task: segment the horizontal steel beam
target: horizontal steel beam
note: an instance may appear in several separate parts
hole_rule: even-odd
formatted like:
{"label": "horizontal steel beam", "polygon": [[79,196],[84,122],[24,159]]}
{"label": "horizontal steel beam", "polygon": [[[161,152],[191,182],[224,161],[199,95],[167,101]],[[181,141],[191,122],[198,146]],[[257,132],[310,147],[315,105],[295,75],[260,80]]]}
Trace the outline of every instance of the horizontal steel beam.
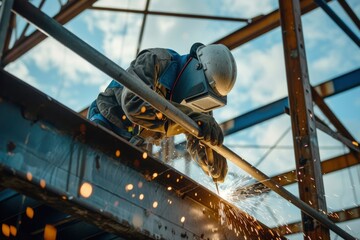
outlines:
{"label": "horizontal steel beam", "polygon": [[[144,100],[148,102],[155,108],[172,120],[176,122],[184,128],[189,133],[197,137],[201,137],[200,128],[193,120],[162,97],[153,91],[143,82],[130,74],[80,39],[66,29],[54,20],[27,3],[22,1],[15,1],[14,7],[14,11],[25,18],[29,21],[85,59],[90,63],[118,82],[122,84],[131,91]],[[299,199],[291,193],[274,182],[266,175],[247,162],[225,146],[214,146],[204,141],[202,142],[226,158],[274,191],[300,209],[306,214],[319,221],[323,226],[328,228],[345,238],[356,239],[337,226],[331,221],[318,211]]]}
{"label": "horizontal steel beam", "polygon": [[[36,30],[28,36],[25,37],[16,42],[14,46],[3,54],[2,67],[14,61],[20,57],[25,53],[44,40],[47,36],[40,31]],[[65,24],[97,1],[98,0],[84,0],[80,1],[74,0],[70,0],[64,5],[60,11],[54,18],[57,21],[62,24]]]}
{"label": "horizontal steel beam", "polygon": [[334,11],[330,8],[325,0],[314,0],[328,15],[349,37],[359,48],[360,46],[360,39],[345,23]]}
{"label": "horizontal steel beam", "polygon": [[[262,35],[280,26],[280,16],[279,9],[278,9],[266,15],[261,16],[254,20],[249,24],[222,38],[213,43],[219,43],[223,44],[227,46],[231,49],[233,49]],[[312,0],[301,0],[300,3],[301,9],[301,13],[304,14],[318,7]]]}
{"label": "horizontal steel beam", "polygon": [[225,17],[209,15],[189,14],[178,13],[174,12],[170,12],[154,11],[145,9],[145,10],[126,9],[122,8],[102,7],[98,7],[92,6],[88,9],[103,11],[122,12],[140,14],[144,14],[161,16],[176,17],[186,18],[201,19],[211,20],[224,21],[228,21],[243,22],[247,23],[251,21],[251,19],[243,18],[229,17]]}
{"label": "horizontal steel beam", "polygon": [[[56,209],[83,219],[106,231],[123,236],[139,239],[154,239],[161,237],[168,239],[182,239],[186,236],[207,238],[234,239],[238,233],[249,238],[258,237],[265,239],[274,233],[268,231],[267,227],[181,173],[147,154],[144,150],[137,148],[113,133],[91,122],[6,72],[0,70],[0,115],[7,118],[0,118],[0,185],[13,189],[35,199],[40,199]],[[227,221],[236,227],[232,229],[224,228],[219,222],[220,201],[232,212],[237,213],[237,220],[228,215]],[[85,187],[93,191],[82,192]],[[250,230],[256,228],[255,232]]]}
{"label": "horizontal steel beam", "polygon": [[328,125],[324,123],[319,119],[316,116],[316,128],[322,131],[335,139],[339,141],[349,148],[352,151],[359,153],[360,151],[359,143],[354,140],[343,136],[341,133],[333,131]]}
{"label": "horizontal steel beam", "polygon": [[[286,108],[288,108],[288,96],[256,109],[252,110],[233,119],[223,122],[221,125],[225,135],[229,135],[270,119],[278,116],[286,112]],[[321,97],[326,98],[338,94],[356,87],[360,86],[360,68],[357,69],[345,74],[327,81],[319,85],[314,87],[315,91],[318,92]]]}
{"label": "horizontal steel beam", "polygon": [[[323,161],[322,160],[321,166],[322,170],[322,174],[325,174],[337,171],[360,164],[360,154],[358,153],[350,153],[343,155],[339,156]],[[287,172],[279,174],[279,175],[271,177],[271,179],[279,184],[279,185],[284,186],[292,184],[297,182],[297,175],[295,170],[292,170]],[[258,189],[262,188],[263,190],[262,184],[258,182],[254,183],[254,184],[246,186],[246,189]],[[241,191],[241,189],[238,190]],[[263,191],[266,192],[268,191]]]}
{"label": "horizontal steel beam", "polygon": [[[360,207],[352,207],[354,208],[345,209],[335,212],[329,214],[329,218],[331,219],[335,222],[339,223],[352,220],[359,219],[360,217]],[[282,235],[286,235],[299,233],[302,232],[302,223],[300,222],[296,222],[292,223],[289,223],[289,224],[273,228],[274,231],[279,231]]]}

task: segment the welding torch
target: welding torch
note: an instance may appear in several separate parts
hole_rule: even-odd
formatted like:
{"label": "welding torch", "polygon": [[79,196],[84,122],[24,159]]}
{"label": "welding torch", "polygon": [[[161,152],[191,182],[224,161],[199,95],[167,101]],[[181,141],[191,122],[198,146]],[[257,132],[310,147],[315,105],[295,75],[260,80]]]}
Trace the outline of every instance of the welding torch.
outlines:
{"label": "welding torch", "polygon": [[[206,156],[207,160],[206,163],[208,167],[209,171],[210,176],[211,174],[210,168],[212,168],[214,164],[214,159],[213,150],[209,147],[205,145],[204,144]],[[217,182],[214,178],[212,178],[215,184],[218,195],[219,195],[218,183]]]}

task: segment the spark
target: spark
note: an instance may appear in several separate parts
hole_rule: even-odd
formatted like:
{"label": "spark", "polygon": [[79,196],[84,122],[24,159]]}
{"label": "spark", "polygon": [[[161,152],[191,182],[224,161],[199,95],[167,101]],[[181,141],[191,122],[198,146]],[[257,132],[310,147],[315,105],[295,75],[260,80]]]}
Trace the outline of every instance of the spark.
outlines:
{"label": "spark", "polygon": [[31,181],[33,177],[31,172],[27,172],[26,177],[28,181]]}
{"label": "spark", "polygon": [[16,236],[17,234],[17,228],[15,226],[11,225],[10,226],[10,233],[12,236]]}
{"label": "spark", "polygon": [[44,236],[44,240],[56,240],[57,230],[53,225],[47,224],[45,225]]}
{"label": "spark", "polygon": [[46,182],[43,178],[42,180],[41,178],[40,183],[41,188],[45,188],[46,186]]}
{"label": "spark", "polygon": [[31,219],[34,217],[34,211],[31,207],[27,207],[26,210],[26,216]]}
{"label": "spark", "polygon": [[116,150],[115,155],[116,157],[120,157],[121,152],[119,151],[121,150]]}
{"label": "spark", "polygon": [[91,196],[93,189],[91,184],[86,182],[85,182],[81,185],[80,190],[80,195],[85,198],[87,198]]}
{"label": "spark", "polygon": [[2,231],[3,235],[7,236],[5,237],[10,237],[10,229],[9,225],[3,223],[2,226]]}
{"label": "spark", "polygon": [[127,184],[125,187],[126,192],[131,191],[133,188],[134,187],[133,184]]}
{"label": "spark", "polygon": [[157,112],[156,115],[156,117],[159,119],[157,120],[162,120],[163,118],[163,114],[161,112]]}

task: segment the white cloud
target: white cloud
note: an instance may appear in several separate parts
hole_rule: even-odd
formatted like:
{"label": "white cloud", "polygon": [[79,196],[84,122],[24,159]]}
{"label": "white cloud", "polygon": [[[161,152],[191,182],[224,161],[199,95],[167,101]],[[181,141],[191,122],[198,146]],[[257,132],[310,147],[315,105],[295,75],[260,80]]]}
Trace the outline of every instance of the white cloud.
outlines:
{"label": "white cloud", "polygon": [[272,0],[253,0],[249,1],[229,0],[224,0],[226,1],[222,1],[221,6],[222,12],[229,14],[230,13],[237,13],[235,14],[239,17],[243,17],[250,18],[257,16],[261,14],[266,14],[275,9],[275,6],[277,6],[276,1]]}
{"label": "white cloud", "polygon": [[314,61],[313,66],[314,70],[319,71],[326,71],[335,66],[337,66],[341,63],[339,61],[341,57],[341,55],[337,52],[330,51],[327,55],[326,55],[322,57],[315,62]]}
{"label": "white cloud", "polygon": [[36,80],[31,74],[28,68],[24,62],[19,60],[20,61],[16,61],[9,64],[5,67],[5,70],[22,80],[26,82],[36,88],[39,88],[39,84]]}
{"label": "white cloud", "polygon": [[248,59],[244,59],[241,63],[252,70],[252,82],[249,94],[252,101],[263,104],[277,99],[286,95],[287,93],[285,73],[284,59],[283,52],[283,48],[281,44],[277,44],[264,51],[253,51],[248,57]]}
{"label": "white cloud", "polygon": [[171,29],[175,27],[176,23],[175,19],[167,19],[166,21],[162,21],[164,20],[160,18],[157,21],[157,23],[159,27],[161,33],[163,34],[167,32]]}
{"label": "white cloud", "polygon": [[99,0],[94,3],[94,6],[103,7],[123,8],[138,9],[144,9],[145,5],[145,0],[129,0],[125,1],[113,0]]}
{"label": "white cloud", "polygon": [[137,14],[119,13],[115,12],[103,11],[92,11],[89,15],[85,16],[84,21],[88,25],[90,29],[94,30],[95,28],[101,31],[102,35],[102,46],[105,55],[117,63],[121,64],[123,68],[126,68],[130,61],[135,57],[137,45],[136,44],[138,41],[141,22],[141,16]]}
{"label": "white cloud", "polygon": [[103,83],[104,78],[103,74],[93,66],[82,58],[53,39],[52,38],[48,38],[41,43],[32,50],[26,57],[26,61],[33,62],[36,64],[38,68],[45,72],[51,73],[55,71],[61,77],[64,82],[65,80],[65,85],[69,86],[75,83],[82,83],[86,85],[95,85]]}

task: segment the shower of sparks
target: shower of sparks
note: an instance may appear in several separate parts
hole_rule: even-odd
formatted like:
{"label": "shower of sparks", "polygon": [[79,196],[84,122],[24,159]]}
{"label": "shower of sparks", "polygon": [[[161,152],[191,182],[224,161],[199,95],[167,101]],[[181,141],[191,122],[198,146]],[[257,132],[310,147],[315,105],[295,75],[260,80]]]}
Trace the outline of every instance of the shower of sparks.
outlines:
{"label": "shower of sparks", "polygon": [[[227,204],[223,202],[220,202],[219,209],[220,222],[222,226],[227,226],[229,229],[234,231],[236,235],[239,235],[249,233],[256,233],[259,237],[266,231],[258,223],[254,217],[255,213],[260,216],[267,218],[272,222],[276,221],[277,225],[285,225],[286,220],[279,214],[280,210],[267,205],[267,203],[263,200],[270,195],[267,194],[271,191],[261,184],[255,184],[256,182],[253,178],[246,176],[230,172],[227,181],[224,183],[219,185],[220,191],[220,196],[224,199],[233,204],[233,206]],[[272,234],[275,238],[280,237],[279,233],[275,231],[270,231],[266,234]]]}
{"label": "shower of sparks", "polygon": [[254,179],[248,176],[240,175],[238,175],[235,173],[230,172],[228,178],[231,179],[231,180],[219,185],[220,191],[220,196],[225,199],[229,201],[234,203],[242,201],[250,197],[255,197],[261,195],[261,194],[269,192],[269,189],[264,186],[261,184],[253,184],[255,183]]}

